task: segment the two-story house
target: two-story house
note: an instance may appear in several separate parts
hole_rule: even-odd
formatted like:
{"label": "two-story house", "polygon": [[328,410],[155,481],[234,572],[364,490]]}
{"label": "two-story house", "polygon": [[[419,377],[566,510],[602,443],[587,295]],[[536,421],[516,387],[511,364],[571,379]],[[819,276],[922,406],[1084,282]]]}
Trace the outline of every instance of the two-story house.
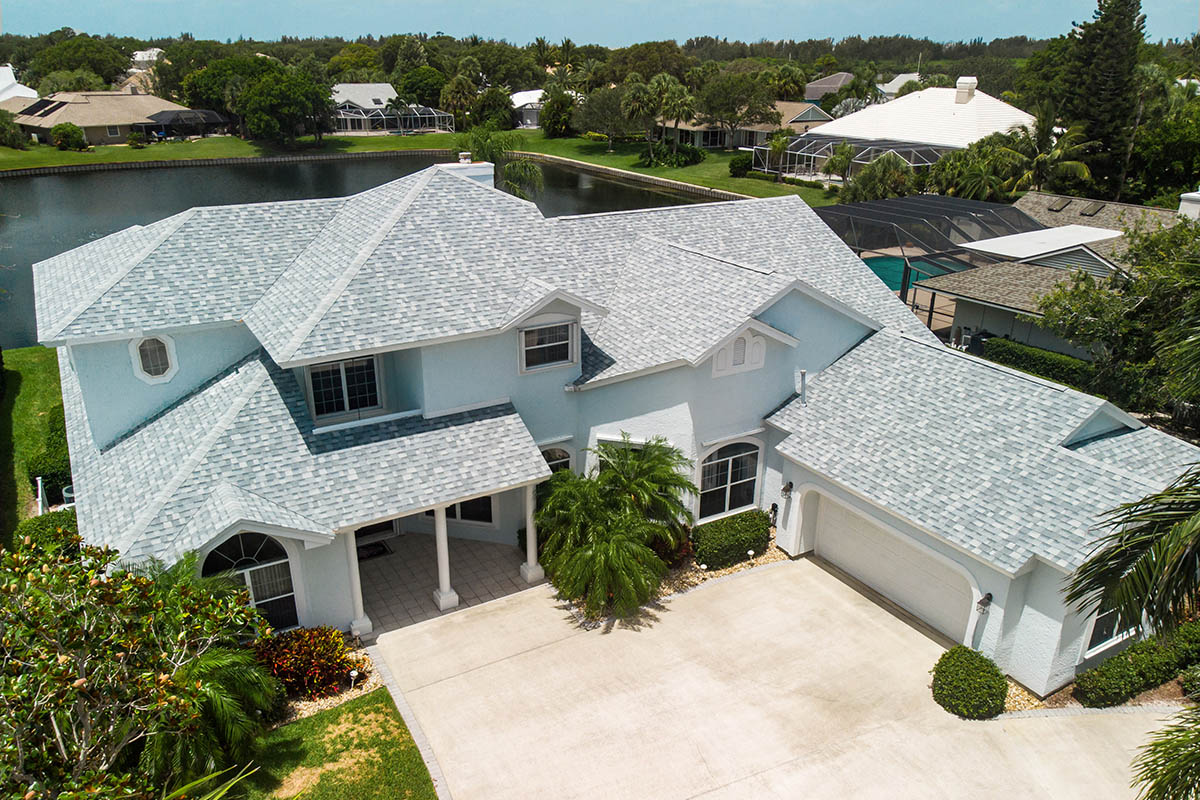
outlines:
{"label": "two-story house", "polygon": [[558,468],[585,470],[598,441],[665,437],[695,461],[696,517],[704,521],[758,506],[776,514],[779,546],[793,554],[812,552],[881,592],[951,639],[977,647],[1036,692],[1049,692],[1122,640],[1109,615],[1081,614],[1061,599],[1062,580],[1087,555],[1099,512],[1167,484],[1198,450],[1141,424],[1103,401],[945,348],[796,196],[548,219],[534,205],[470,180],[459,165],[440,165],[349,197],[191,209],[146,226],[130,228],[34,265],[39,339],[58,349],[80,527],[85,539],[119,548],[127,559],[170,558],[198,549],[204,572],[234,569],[244,576],[253,602],[276,627],[323,624],[369,633],[356,548],[357,531],[391,525],[434,538],[440,609],[458,603],[448,541],[456,537],[517,544],[519,528],[527,528],[524,578],[542,578],[535,556],[534,487]]}

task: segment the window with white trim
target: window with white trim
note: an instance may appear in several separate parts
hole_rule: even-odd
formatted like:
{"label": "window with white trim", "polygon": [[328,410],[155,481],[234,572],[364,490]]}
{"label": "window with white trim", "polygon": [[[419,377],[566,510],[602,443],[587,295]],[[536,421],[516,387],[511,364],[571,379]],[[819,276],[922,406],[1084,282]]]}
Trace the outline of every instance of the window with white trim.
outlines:
{"label": "window with white trim", "polygon": [[521,341],[521,371],[529,371],[569,364],[575,361],[575,324],[568,321],[524,329],[520,331]]}
{"label": "window with white trim", "polygon": [[[448,505],[446,511],[447,520],[455,520],[480,524],[494,524],[493,501],[491,495]],[[424,515],[434,517],[434,510],[427,510]]]}
{"label": "window with white trim", "polygon": [[107,130],[107,135],[110,137],[116,137],[120,135],[120,126],[111,125],[106,126]]}
{"label": "window with white trim", "polygon": [[1091,652],[1113,641],[1127,636],[1133,629],[1132,627],[1124,630],[1118,630],[1118,612],[1115,608],[1100,611],[1094,620],[1086,651]]}
{"label": "window with white trim", "polygon": [[173,338],[166,335],[156,335],[130,341],[129,349],[136,376],[146,383],[156,384],[170,381],[178,371]]}
{"label": "window with white trim", "polygon": [[547,464],[552,472],[571,469],[571,454],[567,451],[561,448],[550,447],[542,450],[542,454],[545,459]]}
{"label": "window with white trim", "polygon": [[281,544],[271,537],[259,533],[247,532],[231,537],[209,553],[203,564],[202,575],[206,577],[228,572],[248,589],[251,603],[275,630],[291,629],[299,624],[293,583],[287,553]]}
{"label": "window with white trim", "polygon": [[723,446],[703,460],[701,468],[699,519],[754,505],[755,501],[759,453],[758,445],[746,442],[739,442]]}
{"label": "window with white trim", "polygon": [[359,413],[382,408],[382,402],[378,379],[378,362],[375,356],[316,365],[309,368],[309,381],[314,417],[319,418]]}

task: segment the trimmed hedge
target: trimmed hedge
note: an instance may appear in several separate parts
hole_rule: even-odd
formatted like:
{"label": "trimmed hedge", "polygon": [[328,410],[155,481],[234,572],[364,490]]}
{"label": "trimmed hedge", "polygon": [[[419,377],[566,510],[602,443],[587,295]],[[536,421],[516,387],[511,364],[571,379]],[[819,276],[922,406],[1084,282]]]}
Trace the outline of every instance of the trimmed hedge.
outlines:
{"label": "trimmed hedge", "polygon": [[749,559],[748,551],[753,551],[755,555],[760,555],[768,548],[770,539],[770,519],[767,513],[759,509],[754,509],[698,526],[692,531],[695,563],[704,565],[709,569],[720,569]]}
{"label": "trimmed hedge", "polygon": [[748,153],[743,153],[732,157],[729,162],[728,168],[731,177],[739,178],[746,177],[753,165],[753,155]]}
{"label": "trimmed hedge", "polygon": [[[780,182],[791,185],[819,189],[825,189],[825,184],[820,181],[795,178],[784,176]],[[756,170],[752,170],[747,173],[747,177],[774,182],[777,182],[777,175],[770,173]]]}
{"label": "trimmed hedge", "polygon": [[1006,677],[991,659],[963,645],[958,645],[946,651],[939,659],[933,668],[932,694],[935,701],[949,712],[968,719],[989,719],[1003,712],[1008,692],[1008,683]]}
{"label": "trimmed hedge", "polygon": [[1180,677],[1183,692],[1188,697],[1194,699],[1200,699],[1200,664],[1196,664],[1183,671]]}
{"label": "trimmed hedge", "polygon": [[65,427],[64,411],[62,406],[58,405],[49,412],[47,418],[47,433],[42,449],[26,460],[26,472],[32,488],[36,492],[38,476],[43,477],[43,484],[49,504],[62,503],[62,489],[72,484],[72,476]]}
{"label": "trimmed hedge", "polygon": [[1200,621],[1193,621],[1180,626],[1171,637],[1152,636],[1134,644],[1095,667],[1077,675],[1073,694],[1082,705],[1090,707],[1105,707],[1119,704],[1145,691],[1156,687],[1177,677],[1181,670],[1200,664]]}
{"label": "trimmed hedge", "polygon": [[80,541],[75,509],[70,508],[23,520],[17,525],[13,538],[16,547],[30,547],[45,552],[52,552],[65,548],[74,551],[78,551]]}
{"label": "trimmed hedge", "polygon": [[1090,362],[1070,356],[1046,350],[999,337],[993,337],[984,342],[983,355],[987,360],[1006,365],[1086,392],[1095,380],[1095,367]]}

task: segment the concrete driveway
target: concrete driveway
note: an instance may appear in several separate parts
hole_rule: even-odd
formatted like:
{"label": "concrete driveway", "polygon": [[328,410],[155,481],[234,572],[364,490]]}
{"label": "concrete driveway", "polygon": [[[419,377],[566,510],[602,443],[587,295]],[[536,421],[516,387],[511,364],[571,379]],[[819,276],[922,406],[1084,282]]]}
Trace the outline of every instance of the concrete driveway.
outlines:
{"label": "concrete driveway", "polygon": [[545,586],[383,635],[377,643],[436,753],[454,800],[513,798],[922,798],[1113,798],[1131,796],[1129,762],[1149,731],[1161,726],[1162,712],[1115,713],[984,722],[959,721],[930,700],[928,673],[943,647],[810,560],[768,566],[711,583],[669,601],[638,626],[582,631]]}

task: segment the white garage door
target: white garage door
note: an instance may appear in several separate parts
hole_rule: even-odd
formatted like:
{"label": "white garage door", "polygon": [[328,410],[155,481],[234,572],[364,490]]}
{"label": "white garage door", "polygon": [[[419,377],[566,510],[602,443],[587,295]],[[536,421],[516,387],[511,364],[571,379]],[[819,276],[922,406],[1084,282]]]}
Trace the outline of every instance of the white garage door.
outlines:
{"label": "white garage door", "polygon": [[972,596],[967,581],[961,574],[896,536],[826,497],[820,498],[815,549],[817,555],[853,576],[957,642],[963,642]]}

